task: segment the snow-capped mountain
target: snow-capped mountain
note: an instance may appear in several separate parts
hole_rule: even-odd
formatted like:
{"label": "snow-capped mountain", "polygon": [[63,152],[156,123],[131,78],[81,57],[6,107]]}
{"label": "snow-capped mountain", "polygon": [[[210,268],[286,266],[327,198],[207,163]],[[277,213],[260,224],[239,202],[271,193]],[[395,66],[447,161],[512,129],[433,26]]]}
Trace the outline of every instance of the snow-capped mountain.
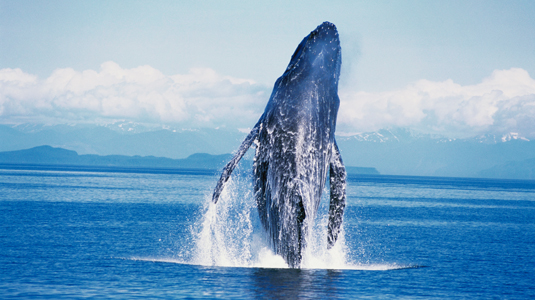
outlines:
{"label": "snow-capped mountain", "polygon": [[434,134],[428,134],[404,128],[395,128],[393,129],[384,129],[374,132],[369,132],[350,134],[345,134],[337,136],[337,140],[341,140],[348,141],[353,140],[361,142],[387,143],[390,142],[413,142],[419,140],[427,140],[439,143],[445,143],[459,141],[474,141],[480,143],[493,144],[512,141],[516,140],[529,142],[531,140],[515,132],[511,132],[502,134],[496,134],[488,133],[463,139],[453,138],[449,138],[445,136]]}
{"label": "snow-capped mountain", "polygon": [[449,139],[443,136],[439,135],[435,135],[427,134],[405,128],[393,128],[389,129],[382,129],[378,131],[372,132],[357,133],[351,134],[346,134],[338,135],[336,140],[344,140],[346,141],[353,140],[361,142],[387,143],[390,142],[409,142],[422,139],[427,139],[434,140],[437,142],[451,141],[455,139]]}
{"label": "snow-capped mountain", "polygon": [[474,137],[473,139],[480,143],[488,143],[493,144],[503,142],[508,142],[514,140],[519,140],[528,142],[531,140],[519,134],[520,133],[511,132],[510,133],[500,134],[502,135],[490,134],[484,134]]}

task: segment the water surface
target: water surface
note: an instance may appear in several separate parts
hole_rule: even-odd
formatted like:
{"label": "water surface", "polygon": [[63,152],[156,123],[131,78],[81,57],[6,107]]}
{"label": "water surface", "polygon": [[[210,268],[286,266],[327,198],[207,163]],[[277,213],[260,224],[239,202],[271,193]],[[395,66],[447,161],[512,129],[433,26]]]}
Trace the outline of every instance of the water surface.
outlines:
{"label": "water surface", "polygon": [[322,203],[303,269],[295,270],[286,268],[283,261],[265,248],[247,176],[237,176],[217,207],[210,206],[211,192],[218,178],[208,173],[124,173],[105,170],[0,170],[0,294],[1,298],[179,298],[396,298],[483,298],[518,299],[535,297],[535,181],[527,181],[391,176],[350,176],[348,182],[348,201],[342,239],[332,252],[325,249],[326,199]]}

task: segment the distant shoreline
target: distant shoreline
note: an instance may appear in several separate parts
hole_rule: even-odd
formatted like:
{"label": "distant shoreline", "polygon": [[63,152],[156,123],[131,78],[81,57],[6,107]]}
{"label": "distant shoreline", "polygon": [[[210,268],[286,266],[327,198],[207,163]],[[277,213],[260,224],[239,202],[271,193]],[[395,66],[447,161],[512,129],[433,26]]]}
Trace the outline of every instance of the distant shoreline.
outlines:
{"label": "distant shoreline", "polygon": [[[99,166],[77,165],[55,164],[42,164],[0,163],[0,170],[13,170],[36,171],[43,171],[86,172],[98,172],[121,173],[157,174],[168,174],[191,175],[204,175],[208,176],[219,175],[221,170],[214,169],[192,168],[168,168],[146,167],[132,167],[110,166]],[[352,171],[352,169],[357,167],[349,167],[348,175],[384,176],[382,174],[376,173],[357,173]]]}
{"label": "distant shoreline", "polygon": [[[75,151],[47,146],[41,146],[23,150],[0,152],[0,169],[21,170],[66,171],[99,172],[142,173],[167,174],[186,174],[209,175],[219,174],[223,167],[231,158],[232,154],[214,155],[203,153],[196,153],[184,159],[172,159],[163,157],[111,155],[106,156],[94,155],[78,155]],[[347,173],[351,175],[381,175],[375,168],[346,166]],[[245,160],[240,163],[244,169],[252,167],[253,161]]]}
{"label": "distant shoreline", "polygon": [[219,170],[212,169],[190,168],[162,168],[140,167],[101,166],[74,165],[52,164],[22,164],[0,163],[0,169],[5,170],[14,170],[37,171],[61,171],[84,172],[98,172],[121,173],[159,174],[173,174],[196,175],[216,175]]}

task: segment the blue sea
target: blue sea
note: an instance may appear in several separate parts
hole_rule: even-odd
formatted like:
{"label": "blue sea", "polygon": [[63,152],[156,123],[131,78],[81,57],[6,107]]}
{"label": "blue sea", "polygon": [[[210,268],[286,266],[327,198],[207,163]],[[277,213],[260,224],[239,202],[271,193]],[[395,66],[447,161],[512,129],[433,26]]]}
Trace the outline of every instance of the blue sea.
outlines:
{"label": "blue sea", "polygon": [[328,199],[323,199],[311,233],[301,269],[289,269],[281,258],[273,254],[267,247],[256,211],[248,170],[238,170],[216,206],[210,203],[211,194],[219,175],[211,172],[100,168],[82,169],[74,167],[66,169],[0,169],[0,299],[147,298],[320,299],[335,298],[408,299],[526,299],[535,297],[535,181],[459,178],[353,175],[348,178],[347,205],[341,237],[333,249],[326,249],[326,218]]}

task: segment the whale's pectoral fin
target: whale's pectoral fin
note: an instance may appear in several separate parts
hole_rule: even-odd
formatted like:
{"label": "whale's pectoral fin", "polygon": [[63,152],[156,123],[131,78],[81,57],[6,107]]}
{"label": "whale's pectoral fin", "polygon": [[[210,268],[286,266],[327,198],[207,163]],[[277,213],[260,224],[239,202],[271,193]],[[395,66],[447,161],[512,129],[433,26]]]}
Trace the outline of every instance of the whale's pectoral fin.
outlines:
{"label": "whale's pectoral fin", "polygon": [[328,236],[328,249],[332,248],[338,237],[343,218],[344,209],[346,204],[345,202],[346,194],[346,171],[342,161],[338,147],[335,140],[333,144],[333,152],[330,164],[330,202],[329,213]]}
{"label": "whale's pectoral fin", "polygon": [[240,160],[247,151],[253,142],[256,138],[259,132],[261,122],[262,118],[255,126],[248,135],[242,143],[240,147],[235,155],[228,163],[223,170],[220,178],[218,182],[214,191],[212,201],[217,204],[217,202],[226,182],[228,181],[232,172]]}

